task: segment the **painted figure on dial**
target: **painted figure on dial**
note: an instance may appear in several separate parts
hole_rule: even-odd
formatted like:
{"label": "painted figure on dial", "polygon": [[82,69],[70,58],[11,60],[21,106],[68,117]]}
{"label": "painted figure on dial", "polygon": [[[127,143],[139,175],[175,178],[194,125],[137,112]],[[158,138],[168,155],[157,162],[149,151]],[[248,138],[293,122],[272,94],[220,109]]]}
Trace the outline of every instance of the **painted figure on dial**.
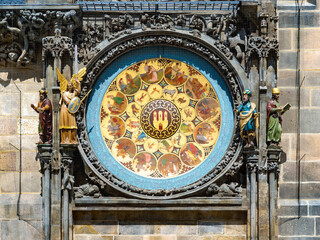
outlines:
{"label": "painted figure on dial", "polygon": [[273,88],[272,93],[272,99],[268,102],[267,107],[267,141],[268,145],[278,145],[281,140],[282,128],[282,116],[286,111],[290,109],[291,105],[290,104],[286,104],[283,108],[280,107],[279,100],[280,90],[277,88]]}
{"label": "painted figure on dial", "polygon": [[256,132],[255,134],[256,128],[257,130],[259,126],[258,117],[259,113],[257,113],[256,106],[255,104],[250,102],[250,98],[252,95],[251,91],[248,89],[246,89],[243,94],[243,100],[242,104],[238,107],[237,111],[240,115],[240,133],[241,137],[245,142],[246,143],[245,147],[255,146],[254,145],[254,140],[256,136]]}
{"label": "painted figure on dial", "polygon": [[74,113],[70,110],[69,106],[72,104],[73,106],[80,105],[80,99],[76,96],[80,95],[81,87],[80,81],[82,81],[82,77],[86,74],[86,68],[80,69],[78,73],[73,75],[69,83],[60,72],[57,67],[56,69],[60,85],[61,98],[60,101],[60,112],[59,127],[61,138],[61,144],[77,144],[77,136],[76,138],[77,127],[75,118]]}
{"label": "painted figure on dial", "polygon": [[31,106],[38,114],[39,112],[39,135],[40,139],[38,143],[36,144],[51,144],[52,142],[52,106],[51,102],[47,97],[48,90],[42,89],[39,91],[40,97],[40,99],[37,105],[38,106],[31,104]]}

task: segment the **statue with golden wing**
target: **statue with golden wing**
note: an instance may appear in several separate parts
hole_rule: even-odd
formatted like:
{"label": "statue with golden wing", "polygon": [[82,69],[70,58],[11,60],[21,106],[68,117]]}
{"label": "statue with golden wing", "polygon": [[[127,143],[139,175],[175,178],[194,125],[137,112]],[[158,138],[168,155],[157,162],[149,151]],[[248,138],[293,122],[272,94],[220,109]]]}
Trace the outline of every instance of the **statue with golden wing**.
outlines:
{"label": "statue with golden wing", "polygon": [[77,127],[76,122],[74,114],[79,109],[81,102],[78,96],[81,91],[81,84],[82,78],[86,72],[86,68],[80,69],[78,73],[73,75],[69,82],[60,72],[57,67],[56,69],[57,73],[60,84],[61,100],[60,98],[60,114],[59,127],[61,138],[61,144],[77,144],[77,135],[76,137]]}

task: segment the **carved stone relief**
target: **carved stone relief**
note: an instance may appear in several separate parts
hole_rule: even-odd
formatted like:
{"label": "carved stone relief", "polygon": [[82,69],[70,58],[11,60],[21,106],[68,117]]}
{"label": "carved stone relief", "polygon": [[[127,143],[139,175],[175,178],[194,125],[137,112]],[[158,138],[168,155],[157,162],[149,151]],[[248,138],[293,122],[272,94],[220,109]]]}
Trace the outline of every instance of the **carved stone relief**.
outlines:
{"label": "carved stone relief", "polygon": [[16,10],[12,11],[0,11],[0,41],[1,45],[0,50],[0,64],[4,66],[8,65],[11,66],[24,66],[33,62],[35,59],[37,48],[37,44],[41,43],[42,37],[50,35],[54,35],[56,29],[59,29],[61,35],[63,35],[71,37],[74,31],[80,24],[80,19],[77,12],[73,10],[67,12],[55,11],[47,11],[45,12],[32,10]]}

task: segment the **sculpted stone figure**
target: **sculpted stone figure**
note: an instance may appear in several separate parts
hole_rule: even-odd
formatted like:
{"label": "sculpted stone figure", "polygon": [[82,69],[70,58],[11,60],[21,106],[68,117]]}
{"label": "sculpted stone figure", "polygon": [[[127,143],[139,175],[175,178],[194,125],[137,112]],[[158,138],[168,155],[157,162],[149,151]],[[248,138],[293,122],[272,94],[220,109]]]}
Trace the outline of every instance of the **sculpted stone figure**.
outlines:
{"label": "sculpted stone figure", "polygon": [[40,139],[38,143],[39,144],[51,144],[52,142],[52,106],[51,102],[47,97],[47,90],[43,89],[42,88],[39,92],[40,96],[40,99],[37,105],[31,104],[31,106],[38,114],[39,112],[39,135]]}
{"label": "sculpted stone figure", "polygon": [[241,137],[245,142],[246,143],[245,147],[255,146],[254,145],[254,140],[256,136],[255,130],[259,127],[258,118],[259,113],[257,113],[256,106],[255,104],[250,102],[250,98],[252,95],[251,91],[248,89],[246,89],[243,94],[243,101],[242,103],[237,110],[238,111],[236,112],[240,114],[240,133]]}
{"label": "sculpted stone figure", "polygon": [[77,127],[75,118],[74,113],[77,112],[72,110],[76,107],[80,105],[80,99],[76,96],[80,95],[81,87],[80,81],[82,81],[82,77],[86,74],[86,68],[80,69],[78,73],[73,75],[69,83],[60,72],[57,67],[56,71],[57,71],[60,87],[61,96],[60,103],[60,112],[59,127],[61,138],[60,144],[77,144],[77,136],[76,138]]}
{"label": "sculpted stone figure", "polygon": [[279,100],[280,90],[277,88],[273,88],[272,93],[272,99],[268,102],[267,107],[267,141],[268,145],[279,145],[280,141],[281,141],[282,127],[282,116],[286,111],[290,109],[291,105],[290,104],[286,104],[283,108],[280,107]]}

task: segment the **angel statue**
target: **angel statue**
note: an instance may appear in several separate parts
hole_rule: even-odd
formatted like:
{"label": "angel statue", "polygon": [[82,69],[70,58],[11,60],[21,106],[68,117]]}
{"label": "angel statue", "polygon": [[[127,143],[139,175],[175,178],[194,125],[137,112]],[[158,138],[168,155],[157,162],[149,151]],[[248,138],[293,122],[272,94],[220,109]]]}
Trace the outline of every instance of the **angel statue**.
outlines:
{"label": "angel statue", "polygon": [[86,68],[80,69],[78,73],[73,75],[69,83],[64,76],[60,72],[57,67],[56,69],[57,73],[60,84],[61,100],[60,98],[60,112],[59,127],[61,139],[60,144],[77,144],[77,136],[76,138],[77,127],[75,118],[74,113],[77,111],[73,111],[74,107],[78,107],[75,109],[78,109],[80,104],[79,98],[77,97],[81,91],[81,86],[80,82],[82,81],[82,77],[86,74]]}

